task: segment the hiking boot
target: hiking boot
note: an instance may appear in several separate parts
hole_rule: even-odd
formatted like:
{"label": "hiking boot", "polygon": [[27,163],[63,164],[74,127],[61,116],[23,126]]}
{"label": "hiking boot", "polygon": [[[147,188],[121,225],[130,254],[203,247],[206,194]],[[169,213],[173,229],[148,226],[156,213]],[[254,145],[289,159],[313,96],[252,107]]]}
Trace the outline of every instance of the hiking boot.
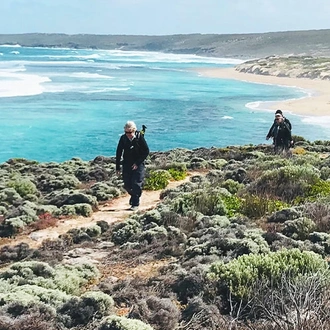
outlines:
{"label": "hiking boot", "polygon": [[137,211],[138,210],[138,206],[130,206],[132,207],[128,209],[131,211]]}

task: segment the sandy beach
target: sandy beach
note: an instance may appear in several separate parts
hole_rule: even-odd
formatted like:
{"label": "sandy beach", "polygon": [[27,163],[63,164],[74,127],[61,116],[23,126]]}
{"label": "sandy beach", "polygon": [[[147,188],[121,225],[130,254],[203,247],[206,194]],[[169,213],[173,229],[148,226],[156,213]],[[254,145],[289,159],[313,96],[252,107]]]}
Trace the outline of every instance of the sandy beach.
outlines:
{"label": "sandy beach", "polygon": [[288,100],[272,104],[269,108],[274,109],[280,109],[285,113],[291,112],[298,115],[309,116],[330,116],[330,81],[316,80],[301,78],[291,78],[259,75],[239,72],[232,68],[213,68],[211,69],[201,69],[197,71],[201,74],[210,77],[219,78],[241,80],[250,82],[270,84],[296,87],[301,88],[307,91],[306,98],[294,100]]}

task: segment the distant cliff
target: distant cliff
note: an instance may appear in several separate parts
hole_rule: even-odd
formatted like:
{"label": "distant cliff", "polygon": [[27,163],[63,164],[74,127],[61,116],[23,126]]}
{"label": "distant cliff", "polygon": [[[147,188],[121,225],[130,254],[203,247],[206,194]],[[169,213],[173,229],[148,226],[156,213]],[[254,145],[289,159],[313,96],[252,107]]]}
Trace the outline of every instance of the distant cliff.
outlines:
{"label": "distant cliff", "polygon": [[19,44],[23,46],[36,47],[58,47],[104,49],[114,49],[144,51],[156,51],[169,53],[186,54],[193,54],[207,56],[248,59],[265,57],[275,55],[295,55],[330,56],[330,29],[325,30],[294,31],[251,34],[184,34],[161,36],[114,35],[98,35],[80,34],[76,35],[32,33],[30,34],[14,34],[0,35],[0,44]]}
{"label": "distant cliff", "polygon": [[283,57],[273,56],[268,58],[247,61],[235,67],[237,71],[242,72],[265,75],[269,75],[281,77],[307,78],[314,79],[330,80],[330,58],[305,56],[293,56]]}

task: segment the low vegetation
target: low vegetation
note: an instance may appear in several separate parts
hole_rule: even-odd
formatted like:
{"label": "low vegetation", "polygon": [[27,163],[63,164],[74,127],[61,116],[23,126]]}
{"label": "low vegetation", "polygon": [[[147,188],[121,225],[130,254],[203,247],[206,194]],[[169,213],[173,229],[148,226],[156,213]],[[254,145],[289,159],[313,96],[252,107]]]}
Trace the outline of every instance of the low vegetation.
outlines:
{"label": "low vegetation", "polygon": [[[301,137],[295,137],[295,149],[286,156],[273,155],[271,146],[266,145],[219,148],[177,149],[166,152],[151,153],[146,164],[147,172],[146,189],[160,189],[161,202],[152,210],[132,213],[125,221],[109,224],[105,221],[98,221],[91,227],[72,229],[57,239],[44,241],[40,248],[35,249],[26,244],[6,245],[6,240],[36,230],[51,227],[66,217],[89,216],[103,203],[118,197],[124,192],[121,179],[116,176],[114,158],[99,157],[88,162],[76,158],[62,163],[39,163],[22,159],[12,159],[0,165],[0,233],[2,244],[0,255],[0,329],[44,330],[48,329],[97,330],[213,330],[236,329],[277,330],[330,329],[330,275],[328,262],[330,257],[329,193],[330,169],[330,143],[326,141],[309,142]],[[176,188],[167,188],[169,181],[184,179],[191,170],[199,172]]]}

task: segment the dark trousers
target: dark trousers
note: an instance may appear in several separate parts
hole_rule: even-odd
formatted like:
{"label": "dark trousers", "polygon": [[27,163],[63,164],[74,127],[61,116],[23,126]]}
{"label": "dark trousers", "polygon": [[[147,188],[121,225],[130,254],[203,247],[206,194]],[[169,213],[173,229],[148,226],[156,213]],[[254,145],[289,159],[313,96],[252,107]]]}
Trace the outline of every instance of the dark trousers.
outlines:
{"label": "dark trousers", "polygon": [[281,138],[279,137],[274,140],[274,149],[275,153],[279,153],[286,152],[289,150],[290,146],[290,142],[292,141],[287,138]]}
{"label": "dark trousers", "polygon": [[140,198],[141,195],[144,182],[145,174],[145,168],[144,163],[140,164],[136,170],[131,170],[131,166],[127,166],[123,165],[123,175],[124,187],[130,196],[131,194],[130,204],[133,206],[139,206]]}

